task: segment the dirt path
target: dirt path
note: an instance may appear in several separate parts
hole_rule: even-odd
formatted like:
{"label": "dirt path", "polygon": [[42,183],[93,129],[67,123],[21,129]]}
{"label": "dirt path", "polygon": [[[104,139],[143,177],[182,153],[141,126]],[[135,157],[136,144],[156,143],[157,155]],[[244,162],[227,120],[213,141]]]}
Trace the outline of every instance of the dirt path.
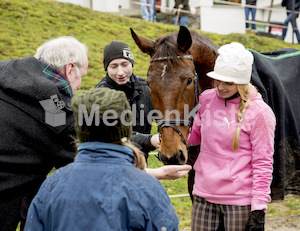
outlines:
{"label": "dirt path", "polygon": [[299,231],[300,229],[300,216],[298,215],[292,215],[290,216],[277,217],[267,218],[266,220],[265,231]]}

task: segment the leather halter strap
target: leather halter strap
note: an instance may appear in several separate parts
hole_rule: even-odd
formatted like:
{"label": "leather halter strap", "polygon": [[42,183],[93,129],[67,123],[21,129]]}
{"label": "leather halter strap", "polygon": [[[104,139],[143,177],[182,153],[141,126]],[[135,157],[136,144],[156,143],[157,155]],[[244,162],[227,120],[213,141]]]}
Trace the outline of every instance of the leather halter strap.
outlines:
{"label": "leather halter strap", "polygon": [[[173,57],[175,56],[168,56],[166,57],[162,57],[154,58],[150,60],[150,64],[152,62],[159,61],[163,61],[171,59],[175,58]],[[174,57],[177,58],[186,58],[192,60],[193,60],[193,56],[191,55],[185,55],[183,56],[176,56]]]}
{"label": "leather halter strap", "polygon": [[190,122],[190,120],[184,120],[170,119],[168,120],[162,119],[157,121],[158,128],[159,138],[161,142],[161,133],[160,131],[165,127],[170,127],[174,129],[181,137],[183,143],[186,145],[186,140],[181,132],[176,126],[189,126]]}

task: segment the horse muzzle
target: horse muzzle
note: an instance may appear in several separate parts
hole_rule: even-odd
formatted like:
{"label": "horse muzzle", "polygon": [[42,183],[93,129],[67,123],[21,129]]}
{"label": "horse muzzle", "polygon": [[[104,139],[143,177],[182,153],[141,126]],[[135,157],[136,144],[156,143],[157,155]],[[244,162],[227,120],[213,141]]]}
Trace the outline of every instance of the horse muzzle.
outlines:
{"label": "horse muzzle", "polygon": [[182,150],[178,150],[176,154],[169,158],[166,155],[162,154],[159,150],[158,155],[158,159],[165,165],[182,165],[186,163],[187,162],[187,158],[183,151]]}

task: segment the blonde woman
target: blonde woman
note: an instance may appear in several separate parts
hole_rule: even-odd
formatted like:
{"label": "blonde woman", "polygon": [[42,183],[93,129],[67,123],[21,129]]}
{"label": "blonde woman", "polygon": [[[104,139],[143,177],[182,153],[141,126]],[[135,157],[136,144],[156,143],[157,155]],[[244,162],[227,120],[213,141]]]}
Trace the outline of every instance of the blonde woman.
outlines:
{"label": "blonde woman", "polygon": [[199,99],[200,105],[188,142],[191,146],[201,144],[201,149],[194,167],[196,173],[193,191],[194,199],[192,217],[192,230],[208,231],[220,229],[231,231],[254,230],[264,230],[264,220],[268,202],[270,202],[270,185],[272,180],[274,143],[274,134],[276,121],[273,111],[263,100],[261,96],[250,83],[253,59],[252,54],[239,43],[233,43],[222,46],[218,51],[219,55],[216,60],[214,71],[208,73],[207,75],[215,80],[215,88],[203,92]]}

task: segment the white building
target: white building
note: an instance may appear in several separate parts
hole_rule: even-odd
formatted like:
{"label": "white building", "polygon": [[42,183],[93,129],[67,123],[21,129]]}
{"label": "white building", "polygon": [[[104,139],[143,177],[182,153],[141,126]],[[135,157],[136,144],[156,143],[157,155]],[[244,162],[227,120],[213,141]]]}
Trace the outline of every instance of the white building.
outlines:
{"label": "white building", "polygon": [[[189,0],[191,11],[197,11],[200,16],[200,29],[203,31],[221,34],[240,33],[245,33],[245,14],[244,12],[245,0],[242,0],[242,4],[236,4],[224,1],[204,0]],[[138,11],[140,8],[140,0],[56,0],[59,2],[65,2],[79,5],[90,8],[96,11],[105,12],[118,13],[122,10],[133,10]],[[265,26],[269,19],[271,23],[283,23],[286,17],[286,10],[281,5],[282,0],[257,0],[257,11],[256,15],[257,25],[258,30],[268,29],[270,27]],[[167,12],[169,8],[173,8],[174,4],[174,0],[161,0],[161,12]],[[289,23],[288,32],[285,41],[288,42],[292,42],[292,28]],[[297,20],[297,24],[300,25],[300,16]],[[295,35],[294,42],[298,42]],[[275,34],[276,30],[271,32]],[[281,34],[280,30],[277,34]],[[221,3],[223,4],[216,4]]]}

